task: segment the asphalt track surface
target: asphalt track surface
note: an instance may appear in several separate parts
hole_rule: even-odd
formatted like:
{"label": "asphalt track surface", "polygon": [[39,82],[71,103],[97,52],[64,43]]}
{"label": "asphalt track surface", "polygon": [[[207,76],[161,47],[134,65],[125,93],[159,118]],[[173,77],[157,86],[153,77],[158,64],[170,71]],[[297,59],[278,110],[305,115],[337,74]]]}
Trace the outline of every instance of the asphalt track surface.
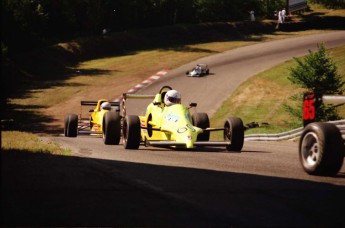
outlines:
{"label": "asphalt track surface", "polygon": [[[327,49],[339,46],[345,45],[345,31],[329,32],[325,33],[279,40],[257,44],[239,48],[200,59],[175,69],[153,84],[139,91],[138,94],[156,94],[162,86],[168,85],[182,93],[182,103],[187,104],[194,102],[198,103],[197,112],[206,112],[211,117],[221,105],[239,85],[250,77],[285,61],[308,54],[308,50],[315,51],[318,49],[318,44],[324,43]],[[198,63],[205,63],[209,65],[211,75],[199,78],[190,77],[186,77],[185,72],[192,69]],[[133,105],[127,105],[129,110],[128,113],[141,114],[146,110],[147,101],[143,102],[133,101]]]}
{"label": "asphalt track surface", "polygon": [[[61,168],[54,172],[47,168],[41,171],[50,173],[49,178],[38,175],[34,181],[15,192],[8,191],[6,199],[14,205],[7,210],[5,224],[16,225],[59,226],[225,226],[345,226],[343,208],[345,200],[345,167],[334,177],[311,176],[305,173],[300,166],[297,155],[298,147],[297,142],[245,142],[242,153],[228,152],[223,148],[198,148],[194,150],[174,150],[140,146],[139,150],[125,150],[122,145],[104,145],[101,138],[86,136],[79,136],[75,138],[59,137],[49,138],[75,151],[75,156],[44,160],[47,166]],[[183,103],[198,102],[198,112],[206,112],[211,115],[240,83],[255,74],[294,57],[305,55],[310,50],[317,50],[317,43],[324,42],[327,49],[345,44],[345,31],[340,31],[258,44],[237,49],[205,58],[173,70],[166,76],[139,92],[143,94],[154,94],[164,85],[168,85],[182,92]],[[185,71],[190,69],[199,61],[210,65],[212,75],[201,78],[185,77]],[[135,106],[131,112],[143,111],[139,105],[134,102]],[[22,206],[15,209],[16,202]],[[49,187],[41,184],[50,182]],[[16,218],[21,218],[21,222],[16,222]],[[23,162],[22,166],[29,166]]]}

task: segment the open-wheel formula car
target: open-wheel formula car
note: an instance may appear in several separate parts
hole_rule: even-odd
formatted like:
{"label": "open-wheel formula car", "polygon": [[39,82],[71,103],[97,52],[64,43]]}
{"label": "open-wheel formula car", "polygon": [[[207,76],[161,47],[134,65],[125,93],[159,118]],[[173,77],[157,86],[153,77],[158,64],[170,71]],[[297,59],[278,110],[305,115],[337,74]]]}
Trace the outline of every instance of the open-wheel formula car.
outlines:
{"label": "open-wheel formula car", "polygon": [[[103,136],[103,127],[109,120],[109,118],[116,118],[120,119],[119,108],[119,102],[110,102],[105,99],[100,99],[97,101],[81,101],[81,110],[79,115],[71,113],[65,115],[64,126],[64,135],[67,137],[77,137],[78,134],[87,134],[99,136]],[[118,144],[120,140],[120,132],[116,137],[104,139],[105,144]],[[90,115],[85,117],[82,112],[84,106],[93,106],[94,108],[89,110]],[[105,115],[110,112],[112,114]]]}
{"label": "open-wheel formula car", "polygon": [[[216,147],[224,147],[229,151],[241,151],[244,141],[244,127],[241,119],[234,117],[226,120],[223,128],[210,128],[209,119],[207,113],[190,113],[191,108],[196,107],[196,103],[191,103],[189,107],[179,103],[167,106],[163,99],[167,98],[166,94],[173,89],[168,86],[163,86],[156,95],[123,94],[122,109],[122,124],[123,144],[125,149],[138,149],[141,144],[148,146],[178,148],[184,148],[188,149],[192,148],[209,146]],[[126,99],[153,99],[151,103],[147,106],[146,114],[142,116],[132,115],[127,115],[126,110]],[[103,133],[107,135],[103,138],[111,137],[112,131],[116,128],[117,134],[121,131],[118,127],[120,119],[112,118],[113,121],[105,122]],[[224,141],[209,141],[211,131],[224,131]]]}
{"label": "open-wheel formula car", "polygon": [[187,76],[194,77],[200,77],[206,75],[208,75],[210,71],[208,65],[206,64],[197,64],[191,71],[187,71],[186,74]]}
{"label": "open-wheel formula car", "polygon": [[316,114],[318,107],[321,103],[325,103],[337,105],[337,106],[345,104],[345,96],[318,95],[311,93],[304,94],[303,111],[303,121],[305,127],[301,135],[299,145],[299,159],[303,168],[307,173],[312,175],[331,176],[336,175],[342,167],[345,154],[345,126],[341,124],[338,128],[334,123],[328,122],[318,122]]}

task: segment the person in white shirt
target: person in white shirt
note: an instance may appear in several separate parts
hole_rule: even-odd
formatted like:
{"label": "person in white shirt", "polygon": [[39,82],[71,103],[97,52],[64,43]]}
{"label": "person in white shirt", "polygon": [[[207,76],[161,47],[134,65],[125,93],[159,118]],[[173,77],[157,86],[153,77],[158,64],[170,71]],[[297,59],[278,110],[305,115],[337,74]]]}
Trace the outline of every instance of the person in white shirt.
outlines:
{"label": "person in white shirt", "polygon": [[282,19],[282,23],[286,22],[285,21],[286,16],[286,12],[285,7],[281,12]]}
{"label": "person in white shirt", "polygon": [[282,22],[282,12],[280,9],[278,12],[278,16],[277,14],[278,18],[277,25],[276,24],[276,29],[279,29],[279,26]]}
{"label": "person in white shirt", "polygon": [[248,13],[250,13],[250,17],[251,21],[255,21],[255,14],[253,10],[252,10]]}

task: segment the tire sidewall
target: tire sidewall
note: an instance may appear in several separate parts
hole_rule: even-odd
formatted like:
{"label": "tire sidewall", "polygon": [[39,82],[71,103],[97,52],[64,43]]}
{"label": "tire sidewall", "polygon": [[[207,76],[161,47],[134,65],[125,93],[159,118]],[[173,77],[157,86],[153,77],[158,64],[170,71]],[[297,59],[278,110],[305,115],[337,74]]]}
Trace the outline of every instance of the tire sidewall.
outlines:
{"label": "tire sidewall", "polygon": [[[331,176],[336,175],[340,169],[343,163],[343,154],[344,146],[340,131],[334,124],[328,123],[315,122],[310,124],[306,126],[301,135],[299,143],[299,159],[302,166],[305,171],[310,174],[314,175],[318,175]],[[314,164],[310,165],[306,160],[305,153],[310,153],[302,146],[306,144],[305,137],[311,134],[316,137],[316,141],[318,142],[317,151],[318,155],[317,160]]]}
{"label": "tire sidewall", "polygon": [[102,125],[102,132],[104,144],[109,145],[118,145],[120,141],[121,133],[121,120],[120,116],[118,112],[106,112],[104,115]]}
{"label": "tire sidewall", "polygon": [[140,145],[141,137],[141,132],[140,119],[138,116],[132,115],[127,115],[124,120],[123,125],[123,144],[125,149],[138,149]]}
{"label": "tire sidewall", "polygon": [[[224,126],[225,130],[228,126],[231,133],[231,136],[229,140],[231,141],[231,143],[227,148],[228,151],[235,151],[239,152],[242,150],[244,143],[244,129],[243,122],[240,118],[234,117],[229,117],[225,122]],[[224,131],[224,138],[226,141],[225,133]]]}
{"label": "tire sidewall", "polygon": [[[208,115],[205,113],[193,113],[192,117],[193,125],[202,129],[205,129],[210,127],[210,124]],[[210,136],[210,132],[208,131],[204,131],[204,132],[198,135],[197,140],[198,141],[209,141]]]}

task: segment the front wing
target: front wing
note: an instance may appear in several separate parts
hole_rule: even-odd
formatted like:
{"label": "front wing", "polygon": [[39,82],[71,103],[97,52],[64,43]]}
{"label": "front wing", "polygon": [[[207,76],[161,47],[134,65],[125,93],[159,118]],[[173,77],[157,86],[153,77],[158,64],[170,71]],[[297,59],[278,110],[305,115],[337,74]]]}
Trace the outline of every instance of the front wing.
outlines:
{"label": "front wing", "polygon": [[[163,147],[174,147],[172,146],[181,147],[185,147],[186,145],[186,144],[181,142],[171,141],[165,140],[167,141],[147,141],[144,143],[148,146]],[[199,147],[207,147],[205,146],[214,147],[219,147],[230,146],[232,142],[228,141],[196,141],[198,142],[194,142],[194,146]]]}
{"label": "front wing", "polygon": [[[164,147],[186,147],[186,143],[174,141],[172,140],[147,140],[143,143],[145,143],[145,146]],[[226,147],[231,145],[231,142],[229,141],[197,141],[192,144],[196,147]],[[223,128],[206,128],[208,129],[204,129],[204,131],[220,131],[225,129]],[[156,131],[162,131],[161,129],[157,128],[151,128],[151,130]],[[143,129],[148,129],[144,127]]]}

